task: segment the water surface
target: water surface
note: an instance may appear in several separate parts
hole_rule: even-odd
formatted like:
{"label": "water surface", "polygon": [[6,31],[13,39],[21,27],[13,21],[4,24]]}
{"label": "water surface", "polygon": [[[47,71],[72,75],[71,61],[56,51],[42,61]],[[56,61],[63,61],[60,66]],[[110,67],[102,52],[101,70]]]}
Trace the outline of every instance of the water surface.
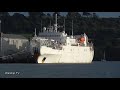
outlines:
{"label": "water surface", "polygon": [[104,62],[98,61],[94,61],[90,64],[0,64],[0,78],[120,78],[120,61],[108,61]]}

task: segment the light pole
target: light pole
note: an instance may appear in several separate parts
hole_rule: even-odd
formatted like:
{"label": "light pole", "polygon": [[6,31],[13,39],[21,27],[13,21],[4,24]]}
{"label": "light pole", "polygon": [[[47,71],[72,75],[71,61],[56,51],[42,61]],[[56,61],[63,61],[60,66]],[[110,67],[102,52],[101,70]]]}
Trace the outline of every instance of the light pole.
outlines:
{"label": "light pole", "polygon": [[1,26],[1,19],[0,21],[0,56],[2,56],[2,37]]}

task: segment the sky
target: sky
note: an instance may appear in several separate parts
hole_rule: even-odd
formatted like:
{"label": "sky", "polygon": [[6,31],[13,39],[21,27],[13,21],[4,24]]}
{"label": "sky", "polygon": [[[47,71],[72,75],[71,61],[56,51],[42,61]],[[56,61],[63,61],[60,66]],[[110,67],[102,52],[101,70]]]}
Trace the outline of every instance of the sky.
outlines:
{"label": "sky", "polygon": [[[120,16],[120,12],[95,12],[99,17],[116,17]],[[23,15],[28,16],[28,13],[26,12],[17,12],[18,13],[25,14]],[[66,15],[68,13],[66,12],[61,12],[60,11],[61,15]],[[9,12],[10,14],[11,15],[12,15],[16,12]],[[48,13],[52,14],[54,12],[46,12],[44,13]],[[93,12],[89,12],[92,13],[93,13]],[[82,13],[81,11],[80,13]]]}

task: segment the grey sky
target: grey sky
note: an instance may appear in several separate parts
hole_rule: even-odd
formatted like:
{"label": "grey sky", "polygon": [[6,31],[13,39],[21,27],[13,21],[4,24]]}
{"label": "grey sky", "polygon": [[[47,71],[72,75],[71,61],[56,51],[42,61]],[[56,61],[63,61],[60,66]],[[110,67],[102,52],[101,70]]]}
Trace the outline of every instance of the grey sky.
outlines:
{"label": "grey sky", "polygon": [[[120,12],[94,12],[99,15],[98,16],[100,16],[100,17],[117,17],[120,16]],[[27,12],[20,12],[21,13],[25,15],[28,16],[28,13]],[[60,12],[61,13],[61,15],[66,15],[67,14],[67,12]],[[10,15],[13,15],[15,12],[10,12]],[[45,12],[45,13],[51,13],[52,14],[53,12]],[[90,13],[93,13],[93,12],[90,12]],[[81,11],[80,13],[82,13]],[[19,13],[19,12],[18,12]]]}

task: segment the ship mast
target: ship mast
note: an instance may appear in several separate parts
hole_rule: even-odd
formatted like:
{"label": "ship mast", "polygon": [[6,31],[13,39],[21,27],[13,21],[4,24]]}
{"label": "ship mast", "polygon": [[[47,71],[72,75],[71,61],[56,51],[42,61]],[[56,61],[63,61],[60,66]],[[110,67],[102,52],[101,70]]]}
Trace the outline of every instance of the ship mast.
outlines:
{"label": "ship mast", "polygon": [[51,26],[51,19],[50,21],[50,28]]}
{"label": "ship mast", "polygon": [[73,19],[72,21],[72,39],[73,37]]}
{"label": "ship mast", "polygon": [[65,31],[65,17],[64,19],[64,33]]}
{"label": "ship mast", "polygon": [[55,30],[57,33],[57,14],[55,14]]}
{"label": "ship mast", "polygon": [[41,33],[42,31],[42,19],[41,21]]}
{"label": "ship mast", "polygon": [[36,34],[36,27],[35,29],[35,33],[34,37],[38,36]]}

